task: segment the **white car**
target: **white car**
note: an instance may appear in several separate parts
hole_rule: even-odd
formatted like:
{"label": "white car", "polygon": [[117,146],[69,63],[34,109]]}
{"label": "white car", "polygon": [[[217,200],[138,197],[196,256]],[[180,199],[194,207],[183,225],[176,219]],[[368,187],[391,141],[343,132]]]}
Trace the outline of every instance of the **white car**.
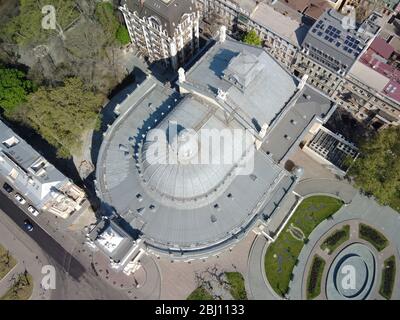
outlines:
{"label": "white car", "polygon": [[33,206],[29,206],[28,209],[28,210],[32,215],[36,217],[37,216],[39,215],[39,211],[35,208]]}
{"label": "white car", "polygon": [[26,201],[21,195],[17,193],[16,195],[15,193],[15,199],[22,205],[23,205],[27,202]]}

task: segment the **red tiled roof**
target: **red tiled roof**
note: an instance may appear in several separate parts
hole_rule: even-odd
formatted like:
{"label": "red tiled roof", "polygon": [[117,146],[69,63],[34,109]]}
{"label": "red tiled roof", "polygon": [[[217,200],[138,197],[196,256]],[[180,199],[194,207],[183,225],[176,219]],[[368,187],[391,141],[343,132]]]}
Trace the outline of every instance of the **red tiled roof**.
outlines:
{"label": "red tiled roof", "polygon": [[376,37],[372,43],[371,42],[370,49],[371,49],[378,54],[384,58],[387,59],[393,54],[394,50],[394,48],[383,39],[379,37]]}
{"label": "red tiled roof", "polygon": [[397,101],[398,102],[400,102],[400,83],[396,81],[392,80],[386,85],[386,86],[383,91],[389,97]]}

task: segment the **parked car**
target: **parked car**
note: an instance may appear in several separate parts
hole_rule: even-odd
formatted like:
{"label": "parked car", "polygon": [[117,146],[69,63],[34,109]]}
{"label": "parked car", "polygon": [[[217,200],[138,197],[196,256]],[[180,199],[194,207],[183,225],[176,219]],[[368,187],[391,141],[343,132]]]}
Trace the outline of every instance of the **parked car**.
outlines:
{"label": "parked car", "polygon": [[28,208],[28,210],[32,215],[36,217],[37,216],[39,215],[39,211],[34,207],[30,205]]}
{"label": "parked car", "polygon": [[19,203],[23,205],[24,203],[25,205],[26,201],[21,195],[17,193],[15,196],[15,198]]}
{"label": "parked car", "polygon": [[10,193],[14,191],[14,190],[9,184],[5,183],[4,182],[3,189],[8,193]]}
{"label": "parked car", "polygon": [[33,227],[32,223],[27,219],[25,220],[24,221],[24,228],[27,230],[25,231],[32,232],[34,228]]}

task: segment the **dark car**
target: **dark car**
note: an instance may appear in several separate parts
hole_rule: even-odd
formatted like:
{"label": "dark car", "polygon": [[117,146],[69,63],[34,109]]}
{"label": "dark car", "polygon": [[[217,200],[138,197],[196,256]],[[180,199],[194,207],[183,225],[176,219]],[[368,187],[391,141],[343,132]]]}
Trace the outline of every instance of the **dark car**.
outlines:
{"label": "dark car", "polygon": [[9,193],[13,192],[14,189],[8,184],[6,183],[4,183],[3,188],[7,193]]}
{"label": "dark car", "polygon": [[33,226],[31,222],[27,219],[25,220],[24,221],[24,228],[27,229],[25,230],[29,232],[33,231]]}

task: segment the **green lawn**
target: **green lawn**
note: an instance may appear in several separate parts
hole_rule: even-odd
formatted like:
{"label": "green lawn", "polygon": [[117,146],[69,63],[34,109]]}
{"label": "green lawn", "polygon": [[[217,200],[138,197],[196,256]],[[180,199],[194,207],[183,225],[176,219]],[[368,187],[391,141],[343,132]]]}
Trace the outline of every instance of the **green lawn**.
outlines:
{"label": "green lawn", "polygon": [[241,273],[237,272],[225,272],[225,274],[229,283],[230,287],[230,292],[232,296],[235,300],[247,300],[247,295],[246,293],[244,279]]}
{"label": "green lawn", "polygon": [[274,243],[268,247],[265,258],[265,270],[267,278],[271,286],[279,295],[284,296],[287,292],[293,269],[296,263],[299,254],[304,245],[303,241],[296,240],[287,230],[292,224],[301,229],[307,238],[317,225],[340,209],[344,203],[336,198],[325,196],[313,196],[303,200],[282,231]]}
{"label": "green lawn", "polygon": [[385,236],[377,230],[369,226],[362,223],[360,223],[359,228],[359,237],[371,243],[378,251],[382,251],[385,247],[386,248],[389,242]]}
{"label": "green lawn", "polygon": [[382,276],[380,288],[379,293],[384,297],[389,300],[391,298],[393,290],[396,274],[396,269],[395,256],[390,257],[384,261],[384,266],[382,272]]}
{"label": "green lawn", "polygon": [[213,297],[206,289],[202,287],[197,287],[187,298],[187,300],[214,300]]}
{"label": "green lawn", "polygon": [[33,279],[31,275],[27,273],[26,275],[22,273],[18,275],[18,276],[14,283],[10,288],[0,299],[1,300],[27,300],[31,297],[33,289]]}
{"label": "green lawn", "polygon": [[340,229],[336,230],[330,235],[329,235],[321,245],[321,249],[323,250],[328,249],[328,251],[329,255],[333,253],[340,245],[347,241],[350,237],[350,227],[349,225],[345,225]]}
{"label": "green lawn", "polygon": [[322,276],[325,266],[326,263],[324,259],[317,255],[315,255],[308,275],[307,284],[307,299],[313,299],[320,295],[321,289],[321,280]]}
{"label": "green lawn", "polygon": [[0,280],[2,279],[14,268],[17,263],[17,262],[9,253],[4,247],[0,245]]}

